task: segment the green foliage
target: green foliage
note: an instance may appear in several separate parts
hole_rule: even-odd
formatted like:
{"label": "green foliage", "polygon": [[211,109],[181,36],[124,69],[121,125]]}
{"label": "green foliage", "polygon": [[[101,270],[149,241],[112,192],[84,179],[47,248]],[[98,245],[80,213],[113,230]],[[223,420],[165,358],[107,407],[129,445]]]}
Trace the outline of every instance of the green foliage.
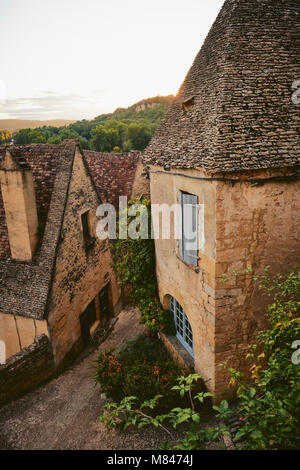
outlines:
{"label": "green foliage", "polygon": [[[162,395],[158,394],[151,399],[146,400],[138,407],[139,402],[136,396],[129,396],[122,399],[120,403],[113,402],[109,402],[104,405],[104,412],[98,419],[109,428],[118,427],[125,430],[130,426],[134,426],[139,429],[145,426],[153,426],[162,430],[168,436],[169,441],[162,443],[162,448],[167,449],[189,450],[196,449],[205,449],[208,442],[216,441],[220,440],[221,436],[229,433],[227,426],[217,426],[214,428],[201,426],[201,414],[194,409],[198,401],[201,405],[205,398],[212,396],[209,392],[202,392],[198,393],[193,396],[193,390],[201,378],[198,374],[193,374],[186,376],[182,376],[177,379],[180,385],[172,387],[172,390],[179,391],[180,397],[186,396],[190,406],[184,407],[177,406],[171,409],[168,413],[158,414],[155,411],[163,397]],[[170,428],[175,430],[183,424],[186,426],[183,435],[182,439],[177,439]],[[219,414],[216,418],[220,419]]]}
{"label": "green foliage", "polygon": [[[187,408],[177,407],[162,415],[145,414],[143,409],[151,406],[155,408],[161,397],[156,397],[139,407],[136,406],[137,399],[132,396],[118,403],[108,403],[100,420],[108,426],[119,426],[124,429],[130,425],[141,427],[147,425],[159,427],[171,437],[171,442],[165,443],[163,448],[184,449],[204,449],[207,442],[219,439],[222,434],[231,435],[226,423],[231,415],[239,416],[240,427],[234,437],[238,448],[259,450],[272,449],[299,449],[300,437],[300,365],[291,361],[293,351],[291,347],[294,341],[300,338],[300,272],[291,272],[285,276],[280,274],[271,277],[266,269],[265,275],[258,277],[261,283],[260,287],[268,296],[272,296],[272,303],[268,306],[267,314],[270,324],[269,328],[259,334],[258,345],[252,345],[248,357],[255,360],[252,369],[253,386],[244,385],[242,373],[230,367],[231,383],[235,388],[238,400],[238,406],[233,410],[225,400],[213,407],[217,414],[217,419],[226,424],[213,428],[201,428],[201,416],[195,409],[195,402],[203,403],[206,396],[212,395],[202,391],[194,395],[191,387],[199,376],[195,374],[178,378],[178,385],[171,387],[182,396],[188,395],[191,405]],[[175,438],[165,423],[175,428],[182,423],[188,423],[188,428],[184,430],[184,437],[175,443]]]}
{"label": "green foliage", "polygon": [[14,140],[16,144],[21,144],[40,143],[45,143],[46,139],[42,132],[36,129],[22,129],[14,136]]}
{"label": "green foliage", "polygon": [[90,140],[91,149],[96,151],[103,152],[111,152],[114,147],[120,145],[120,140],[119,135],[117,130],[112,128],[108,129],[101,125],[100,125],[91,131],[91,142]]}
{"label": "green foliage", "polygon": [[133,123],[129,124],[127,129],[126,131],[125,140],[128,144],[128,140],[130,143],[131,141],[132,149],[139,150],[143,150],[148,144],[151,138],[152,134],[151,127],[143,124],[133,122]]}
{"label": "green foliage", "polygon": [[233,382],[238,385],[237,393],[240,400],[239,411],[241,418],[242,425],[235,439],[243,439],[243,447],[253,449],[299,449],[300,438],[300,364],[294,364],[291,359],[293,351],[291,347],[293,342],[300,338],[300,272],[291,272],[285,276],[279,274],[273,277],[266,274],[261,277],[260,288],[268,295],[273,294],[273,300],[266,311],[271,326],[258,336],[258,347],[252,347],[248,356],[256,360],[251,369],[254,382],[254,387],[245,387],[242,383],[241,374],[236,375],[236,371],[232,371],[235,376]]}
{"label": "green foliage", "polygon": [[[134,395],[139,397],[139,403],[151,398],[153,394],[161,394],[175,384],[176,378],[180,372],[179,366],[171,359],[163,346],[158,339],[148,337],[144,335],[139,335],[135,340],[127,342],[125,346],[117,353],[110,349],[101,354],[96,361],[97,364],[94,376],[95,380],[101,385],[101,390],[105,392],[107,396],[119,401],[128,395]],[[169,403],[174,394],[170,394],[164,401]]]}
{"label": "green foliage", "polygon": [[[15,133],[14,138],[17,144],[43,143],[58,144],[67,139],[79,139],[83,148],[103,152],[127,152],[131,150],[142,150],[146,147],[166,112],[173,96],[172,95],[165,97],[157,97],[145,100],[132,106],[127,109],[118,109],[113,113],[105,114],[101,115],[90,121],[84,119],[63,127],[45,126],[34,129],[23,129]],[[144,105],[146,109],[139,109],[143,107]],[[154,107],[149,108],[149,105]]]}
{"label": "green foliage", "polygon": [[[141,310],[141,317],[140,321],[147,326],[153,334],[162,329],[169,331],[172,329],[173,322],[170,313],[162,308],[157,293],[157,282],[155,268],[155,259],[154,242],[150,236],[146,239],[141,238],[133,239],[132,238],[122,239],[118,238],[112,245],[112,249],[114,264],[113,264],[121,286],[130,288],[130,300]],[[149,200],[144,199],[141,201],[129,201],[129,210],[131,206],[140,202],[147,208],[148,214],[148,229],[151,230],[151,204]],[[128,215],[128,227],[134,218]]]}
{"label": "green foliage", "polygon": [[63,140],[68,139],[79,139],[80,143],[83,148],[89,148],[89,143],[87,139],[79,134],[69,126],[64,126],[59,128],[50,126],[42,126],[44,127],[33,129],[23,129],[19,131],[13,136],[16,144],[46,143],[51,144],[60,144]]}

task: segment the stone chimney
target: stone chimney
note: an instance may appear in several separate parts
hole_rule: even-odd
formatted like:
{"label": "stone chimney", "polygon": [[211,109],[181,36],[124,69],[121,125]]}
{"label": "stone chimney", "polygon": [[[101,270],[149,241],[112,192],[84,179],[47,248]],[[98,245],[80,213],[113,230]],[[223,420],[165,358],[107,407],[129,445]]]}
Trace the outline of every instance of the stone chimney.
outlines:
{"label": "stone chimney", "polygon": [[38,228],[38,221],[34,186],[31,168],[27,163],[19,150],[13,148],[6,150],[6,155],[0,167],[0,176],[1,188],[6,218],[10,248],[12,258],[22,261],[28,261],[32,259],[37,244],[38,238],[37,232]]}

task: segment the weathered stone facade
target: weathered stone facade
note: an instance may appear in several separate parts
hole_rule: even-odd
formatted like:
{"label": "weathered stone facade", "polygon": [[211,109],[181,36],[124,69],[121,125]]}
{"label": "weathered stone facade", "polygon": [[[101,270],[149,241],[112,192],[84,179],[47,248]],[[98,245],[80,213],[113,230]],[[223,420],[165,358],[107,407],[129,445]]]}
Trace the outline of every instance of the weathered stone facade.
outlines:
{"label": "weathered stone facade", "polygon": [[[99,240],[96,236],[96,210],[100,202],[87,167],[81,153],[77,147],[74,159],[60,238],[56,259],[55,270],[48,305],[48,320],[50,333],[52,341],[55,360],[58,367],[62,367],[64,359],[68,353],[68,361],[77,354],[83,345],[81,333],[80,316],[85,309],[97,296],[103,287],[110,283],[110,300],[112,312],[118,313],[120,309],[120,290],[118,286],[111,266],[112,262],[108,240]],[[92,239],[92,245],[87,251],[84,243],[83,230],[81,224],[81,214],[90,210],[90,227]],[[101,321],[101,311],[97,304],[97,320]]]}
{"label": "weathered stone facade", "polygon": [[[8,377],[7,387],[1,384],[3,397],[26,391],[50,375],[48,366],[42,373],[42,352],[48,348],[42,347],[38,353],[36,343],[41,335],[48,337],[52,358],[52,373],[59,372],[70,363],[83,347],[88,337],[96,330],[97,326],[119,312],[121,307],[121,292],[113,272],[109,241],[98,239],[96,235],[96,210],[102,200],[117,205],[118,196],[131,196],[133,186],[142,187],[144,183],[140,183],[136,171],[140,155],[138,151],[125,155],[106,155],[95,152],[85,155],[77,141],[68,140],[59,145],[47,145],[37,144],[13,147],[0,147],[0,157],[2,190],[5,200],[0,197],[0,340],[5,344],[6,366],[2,368],[2,376]],[[27,206],[23,204],[28,186],[23,184],[25,171],[32,183],[29,194],[35,195],[39,224],[38,243],[31,260],[21,261],[11,256],[11,235],[22,245],[24,238],[18,227],[12,225],[26,214]],[[26,362],[32,360],[32,350],[39,361],[34,382],[30,371],[31,365]],[[17,216],[11,217],[11,225],[7,231],[5,212],[13,208]],[[17,376],[10,366],[15,357],[22,358]],[[14,196],[16,183],[20,189],[20,205]],[[29,369],[28,381],[24,379],[24,386],[20,386],[21,376]],[[16,385],[12,384],[16,375]]]}
{"label": "weathered stone facade", "polygon": [[[193,332],[195,369],[207,380],[207,387],[220,398],[230,392],[228,375],[221,363],[227,360],[229,365],[249,374],[249,367],[245,355],[256,334],[265,324],[265,310],[266,304],[252,278],[253,273],[262,273],[267,264],[273,272],[285,272],[295,266],[300,257],[300,172],[300,122],[299,107],[292,100],[292,83],[300,77],[300,6],[299,1],[227,0],[206,39],[161,125],[144,154],[143,161],[148,165],[152,203],[177,204],[180,191],[195,196],[203,208],[203,219],[198,221],[198,266],[186,264],[181,258],[178,240],[155,240],[157,271],[160,298],[165,307],[169,308],[170,295],[177,300],[186,314]],[[246,268],[252,268],[252,274],[245,274]]]}
{"label": "weathered stone facade", "polygon": [[[266,326],[265,310],[270,299],[262,295],[257,283],[252,278],[253,274],[264,274],[264,268],[269,265],[271,273],[286,273],[291,269],[295,269],[300,259],[300,180],[284,181],[284,176],[292,172],[287,170],[270,170],[262,172],[253,172],[249,175],[241,174],[241,178],[249,177],[259,179],[274,177],[276,175],[283,177],[282,182],[270,181],[264,184],[254,186],[248,183],[239,183],[233,186],[222,183],[217,184],[216,197],[216,287],[209,300],[215,307],[215,353],[216,375],[216,393],[221,394],[228,386],[228,375],[220,363],[227,359],[230,365],[249,375],[249,364],[245,359],[248,349],[248,345],[254,342],[256,334]],[[248,275],[244,272],[249,268],[253,269]],[[228,280],[224,282],[222,275]],[[235,275],[234,270],[240,275]]]}
{"label": "weathered stone facade", "polygon": [[[201,259],[199,267],[192,267],[181,261],[178,241],[173,239],[155,239],[157,277],[161,302],[165,308],[169,309],[169,296],[174,297],[179,302],[189,319],[193,331],[194,345],[195,369],[203,374],[206,379],[210,379],[209,387],[214,388],[214,328],[215,320],[212,306],[207,306],[203,303],[208,296],[207,292],[211,292],[215,287],[215,262],[216,242],[215,238],[216,224],[215,204],[216,198],[216,183],[206,182],[201,184],[196,180],[167,173],[155,173],[160,167],[151,167],[150,187],[152,204],[165,204],[172,206],[178,202],[178,190],[187,191],[198,196],[200,202],[206,205],[204,225],[205,229],[205,238],[204,251],[200,254]],[[198,171],[190,170],[186,173],[190,176],[198,176]]]}
{"label": "weathered stone facade", "polygon": [[[188,265],[181,259],[178,240],[155,240],[157,274],[160,298],[165,308],[169,308],[170,295],[179,302],[186,314],[192,327],[194,342],[194,368],[206,379],[209,390],[219,396],[226,394],[229,387],[228,375],[221,364],[227,359],[229,365],[249,374],[249,365],[245,357],[249,346],[254,340],[256,335],[265,325],[265,315],[266,299],[261,296],[257,285],[252,279],[253,273],[261,274],[267,265],[271,266],[271,272],[286,272],[295,266],[300,257],[300,181],[286,181],[279,182],[271,180],[256,186],[246,182],[238,182],[234,186],[230,183],[196,179],[204,176],[199,170],[189,170],[169,172],[161,172],[159,168],[151,166],[151,204],[165,204],[172,205],[177,203],[179,191],[185,191],[198,196],[198,203],[204,206],[204,218],[199,227],[199,258],[198,266]],[[248,174],[241,174],[241,179],[248,177],[264,180],[275,175],[272,171]],[[283,177],[288,171],[277,171],[276,174]],[[251,268],[252,272],[247,275],[246,268]],[[201,249],[201,239],[205,240]]]}
{"label": "weathered stone facade", "polygon": [[55,373],[52,350],[49,339],[45,334],[37,337],[35,341],[29,346],[25,348],[20,352],[7,360],[6,364],[0,366],[0,406],[7,402],[12,400],[23,394],[32,390],[42,383],[47,381],[53,377]]}

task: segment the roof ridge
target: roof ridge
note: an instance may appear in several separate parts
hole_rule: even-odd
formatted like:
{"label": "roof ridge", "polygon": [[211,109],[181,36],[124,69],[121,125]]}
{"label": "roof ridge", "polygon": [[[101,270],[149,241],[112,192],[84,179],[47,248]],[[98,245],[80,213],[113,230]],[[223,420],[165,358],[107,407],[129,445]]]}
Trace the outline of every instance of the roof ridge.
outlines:
{"label": "roof ridge", "polygon": [[56,173],[51,198],[43,239],[41,245],[38,259],[32,262],[25,263],[10,259],[0,259],[0,270],[1,274],[0,283],[0,309],[3,313],[7,312],[23,316],[27,316],[40,319],[44,318],[53,276],[57,251],[68,193],[75,152],[75,145],[72,145],[73,152],[65,152],[61,154]]}

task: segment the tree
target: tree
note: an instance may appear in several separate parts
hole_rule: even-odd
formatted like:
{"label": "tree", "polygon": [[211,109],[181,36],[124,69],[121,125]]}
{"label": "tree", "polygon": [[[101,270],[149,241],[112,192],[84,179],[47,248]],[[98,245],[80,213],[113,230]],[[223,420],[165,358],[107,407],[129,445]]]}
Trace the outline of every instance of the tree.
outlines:
{"label": "tree", "polygon": [[118,145],[119,139],[119,135],[117,129],[106,129],[104,126],[100,125],[91,131],[91,143],[90,143],[92,150],[103,152],[111,152],[114,147]]}
{"label": "tree", "polygon": [[0,130],[0,143],[8,143],[12,137],[12,135],[10,131],[6,130]]}
{"label": "tree", "polygon": [[133,149],[136,150],[143,150],[148,144],[151,138],[151,133],[147,125],[136,123],[130,123],[127,129],[126,138],[126,139],[131,141]]}
{"label": "tree", "polygon": [[44,143],[48,140],[46,138],[40,130],[36,129],[22,129],[16,133],[14,137],[16,145],[17,144],[23,144],[40,143]]}

